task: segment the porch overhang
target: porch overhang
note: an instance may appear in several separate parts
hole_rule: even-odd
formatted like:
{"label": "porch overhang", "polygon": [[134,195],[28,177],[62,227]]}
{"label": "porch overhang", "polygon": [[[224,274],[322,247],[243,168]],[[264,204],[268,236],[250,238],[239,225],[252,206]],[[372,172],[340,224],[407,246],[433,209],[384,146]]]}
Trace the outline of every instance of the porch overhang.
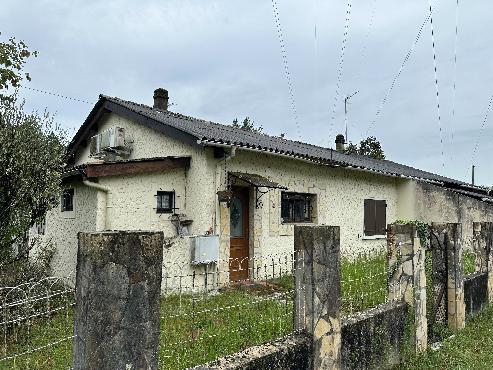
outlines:
{"label": "porch overhang", "polygon": [[[242,181],[253,186],[255,189],[255,208],[260,208],[264,205],[261,200],[262,196],[267,193],[271,189],[278,189],[285,190],[289,189],[285,186],[270,180],[264,177],[257,174],[253,174],[236,172],[229,172],[229,176]],[[258,188],[267,188],[267,191],[263,191]]]}
{"label": "porch overhang", "polygon": [[243,173],[237,172],[229,172],[229,175],[235,178],[245,182],[257,188],[261,187],[273,189],[280,189],[287,190],[287,187],[256,174]]}

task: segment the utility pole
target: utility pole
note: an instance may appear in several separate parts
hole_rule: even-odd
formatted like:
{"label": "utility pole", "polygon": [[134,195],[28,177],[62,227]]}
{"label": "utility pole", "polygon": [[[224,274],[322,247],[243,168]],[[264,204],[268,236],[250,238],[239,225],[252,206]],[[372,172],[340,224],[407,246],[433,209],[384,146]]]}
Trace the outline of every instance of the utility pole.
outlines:
{"label": "utility pole", "polygon": [[348,126],[347,109],[347,105],[349,100],[360,91],[356,91],[350,95],[347,95],[344,100],[345,110],[345,142],[347,145],[348,141]]}

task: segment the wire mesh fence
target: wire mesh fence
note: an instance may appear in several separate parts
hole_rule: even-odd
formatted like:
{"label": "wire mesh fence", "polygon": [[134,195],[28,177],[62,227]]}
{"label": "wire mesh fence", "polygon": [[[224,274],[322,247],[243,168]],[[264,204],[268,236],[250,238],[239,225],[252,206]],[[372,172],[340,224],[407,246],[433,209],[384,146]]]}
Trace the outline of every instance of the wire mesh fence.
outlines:
{"label": "wire mesh fence", "polygon": [[176,274],[176,271],[183,271],[178,265],[165,265],[163,282],[165,289],[161,302],[161,331],[159,361],[161,369],[182,369],[204,363],[283,336],[293,331],[294,272],[296,255],[292,253],[241,259],[231,259],[227,262],[219,261],[212,266],[204,266],[187,274]]}
{"label": "wire mesh fence", "polygon": [[73,334],[73,318],[74,290],[69,283],[71,278],[55,278],[50,277],[34,282],[29,282],[13,287],[0,287],[0,330],[1,334],[0,355],[0,369],[59,369],[68,368],[71,363],[71,353]]}
{"label": "wire mesh fence", "polygon": [[[353,252],[346,252],[341,258],[341,309],[342,315],[350,315],[379,305],[388,302],[389,293],[388,282],[389,271],[387,255],[387,244],[382,244],[374,247]],[[347,250],[357,250],[350,248]]]}

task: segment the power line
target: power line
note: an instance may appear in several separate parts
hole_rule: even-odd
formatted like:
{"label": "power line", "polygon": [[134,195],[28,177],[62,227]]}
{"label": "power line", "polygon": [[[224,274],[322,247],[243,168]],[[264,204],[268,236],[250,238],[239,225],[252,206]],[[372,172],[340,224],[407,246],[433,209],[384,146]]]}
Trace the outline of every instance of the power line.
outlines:
{"label": "power line", "polygon": [[443,139],[440,108],[439,91],[438,77],[437,68],[435,42],[433,22],[432,11],[432,0],[429,0],[430,24],[433,55],[434,72],[435,82],[436,93],[437,111],[438,119],[439,133],[441,149],[442,166],[443,170],[445,168],[444,151]]}
{"label": "power line", "polygon": [[342,43],[337,76],[336,89],[334,99],[332,113],[331,122],[329,130],[329,146],[332,136],[332,132],[335,120],[336,111],[338,100],[340,94],[340,90],[342,78],[344,63],[345,51],[347,46],[347,42],[349,35],[349,31],[350,19],[352,4],[352,0],[348,0],[346,8],[346,15],[344,27],[343,39]]}
{"label": "power line", "polygon": [[391,84],[388,90],[376,112],[375,116],[368,126],[366,131],[365,136],[368,136],[370,129],[373,127],[380,116],[394,88],[396,83],[402,72],[406,64],[410,58],[415,48],[421,37],[424,28],[430,19],[431,15],[432,14],[428,13],[420,27],[416,37],[411,47],[408,51],[402,62],[400,67]]}
{"label": "power line", "polygon": [[[484,116],[482,124],[480,130],[480,132],[485,128],[488,118],[491,108],[493,101],[493,95],[491,95],[487,109]],[[471,158],[471,162],[474,163],[475,157],[477,152],[478,144],[479,146],[479,141],[480,133],[473,149],[473,153]]]}
{"label": "power line", "polygon": [[281,55],[288,87],[291,105],[292,107],[293,115],[296,126],[298,137],[301,141],[301,132],[295,100],[294,88],[289,68],[287,55],[286,46],[283,35],[280,19],[278,7],[276,0],[272,0],[273,11],[275,23],[280,45],[281,51]]}
{"label": "power line", "polygon": [[69,100],[76,102],[81,102],[86,104],[93,105],[94,103],[88,101],[83,99],[71,97],[61,94],[62,93],[51,92],[39,89],[29,87],[25,86],[21,86],[21,88],[41,93],[57,97],[64,99]]}

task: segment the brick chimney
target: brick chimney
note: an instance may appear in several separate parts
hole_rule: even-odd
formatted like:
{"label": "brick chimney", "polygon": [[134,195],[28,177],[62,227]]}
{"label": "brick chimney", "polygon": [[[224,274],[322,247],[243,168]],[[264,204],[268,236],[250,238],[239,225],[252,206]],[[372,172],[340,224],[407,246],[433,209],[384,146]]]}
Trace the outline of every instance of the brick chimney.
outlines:
{"label": "brick chimney", "polygon": [[336,146],[336,150],[340,152],[343,152],[345,148],[345,140],[344,135],[340,134],[339,133],[336,137],[335,142]]}
{"label": "brick chimney", "polygon": [[154,103],[153,108],[165,111],[168,110],[168,99],[169,101],[168,95],[168,91],[162,88],[159,88],[154,91],[153,99],[154,97]]}

